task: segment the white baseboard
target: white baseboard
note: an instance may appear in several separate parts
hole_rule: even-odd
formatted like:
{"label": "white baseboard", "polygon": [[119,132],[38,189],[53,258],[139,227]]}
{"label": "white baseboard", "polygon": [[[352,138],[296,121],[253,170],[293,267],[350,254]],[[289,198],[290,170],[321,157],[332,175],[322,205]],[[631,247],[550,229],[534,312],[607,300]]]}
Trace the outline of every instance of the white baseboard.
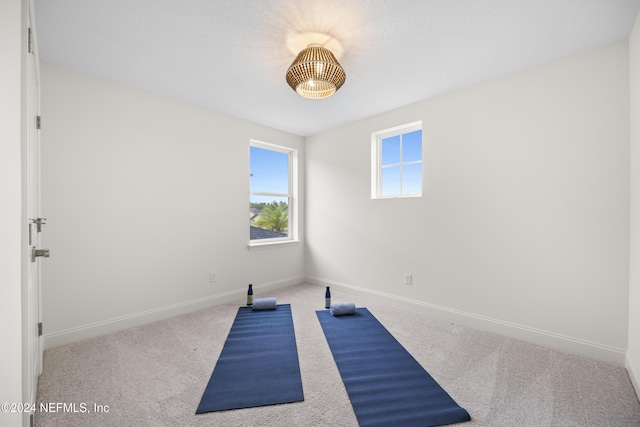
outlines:
{"label": "white baseboard", "polygon": [[[168,318],[174,316],[191,312],[243,298],[246,296],[246,288],[242,288],[175,304],[106,320],[43,335],[44,341],[44,349],[51,348],[106,334]],[[277,289],[298,284],[303,282],[303,276],[290,278],[261,284],[254,284],[254,290],[262,290]]]}
{"label": "white baseboard", "polygon": [[625,364],[628,373],[635,390],[637,396],[640,400],[640,373],[639,366],[635,366],[632,361],[632,359],[628,352],[627,354]]}
{"label": "white baseboard", "polygon": [[364,288],[319,277],[307,276],[305,282],[316,285],[342,288],[346,291],[368,297],[380,301],[437,317],[447,319],[459,324],[504,335],[513,338],[541,345],[565,352],[595,359],[621,366],[625,364],[626,350],[530,327],[474,314],[454,309]]}

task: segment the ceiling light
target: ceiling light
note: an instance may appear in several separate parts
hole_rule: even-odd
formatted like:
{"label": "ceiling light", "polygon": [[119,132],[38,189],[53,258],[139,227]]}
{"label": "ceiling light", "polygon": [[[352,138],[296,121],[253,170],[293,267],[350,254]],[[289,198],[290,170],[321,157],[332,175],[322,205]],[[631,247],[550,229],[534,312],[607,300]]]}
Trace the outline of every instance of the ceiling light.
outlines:
{"label": "ceiling light", "polygon": [[346,75],[343,68],[338,62],[332,52],[319,44],[311,43],[299,53],[287,71],[286,78],[288,84],[300,95],[306,98],[315,99],[319,99],[329,97],[339,89],[344,83],[346,79]]}

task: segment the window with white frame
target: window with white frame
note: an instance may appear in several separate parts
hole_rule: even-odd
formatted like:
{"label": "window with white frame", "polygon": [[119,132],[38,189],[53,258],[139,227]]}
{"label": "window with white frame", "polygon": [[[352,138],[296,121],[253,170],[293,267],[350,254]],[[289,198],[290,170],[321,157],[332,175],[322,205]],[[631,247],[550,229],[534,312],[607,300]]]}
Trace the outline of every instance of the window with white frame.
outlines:
{"label": "window with white frame", "polygon": [[372,133],[372,176],[371,195],[372,199],[407,197],[417,197],[422,195],[422,122],[418,121],[404,125]]}
{"label": "window with white frame", "polygon": [[263,142],[251,140],[250,145],[250,244],[276,242],[292,240],[296,238],[295,219],[296,203],[297,197],[295,193],[296,186],[297,156],[297,151],[293,149]]}

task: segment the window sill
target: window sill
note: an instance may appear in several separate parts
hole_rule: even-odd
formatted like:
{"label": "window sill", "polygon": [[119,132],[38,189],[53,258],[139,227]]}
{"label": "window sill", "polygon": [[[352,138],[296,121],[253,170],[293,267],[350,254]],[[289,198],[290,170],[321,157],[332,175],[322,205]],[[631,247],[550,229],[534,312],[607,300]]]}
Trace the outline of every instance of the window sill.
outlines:
{"label": "window sill", "polygon": [[249,251],[257,250],[270,249],[281,247],[292,246],[302,242],[299,240],[289,240],[285,241],[270,242],[260,243],[248,243],[247,247]]}
{"label": "window sill", "polygon": [[423,194],[413,194],[411,195],[404,195],[384,196],[378,196],[372,197],[372,200],[381,200],[398,199],[402,199],[421,198]]}

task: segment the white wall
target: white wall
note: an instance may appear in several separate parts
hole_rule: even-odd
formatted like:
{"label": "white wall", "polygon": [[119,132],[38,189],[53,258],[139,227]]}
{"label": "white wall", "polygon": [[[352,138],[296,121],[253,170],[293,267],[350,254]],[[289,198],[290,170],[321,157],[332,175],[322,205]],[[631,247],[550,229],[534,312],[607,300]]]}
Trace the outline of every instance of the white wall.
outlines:
{"label": "white wall", "polygon": [[[307,231],[306,272],[312,283],[346,287],[467,323],[622,364],[627,347],[629,215],[629,93],[628,44],[624,41],[383,114],[307,139],[306,156]],[[370,138],[371,132],[419,120],[423,121],[424,161],[423,197],[418,199],[370,200]],[[404,272],[413,274],[414,285],[403,285]]]}
{"label": "white wall", "polygon": [[[248,252],[249,144],[250,138],[298,148],[302,165],[304,158],[303,138],[292,135],[53,66],[42,64],[42,110],[43,216],[48,219],[43,236],[44,243],[51,251],[51,256],[43,266],[43,320],[47,347],[232,299],[244,299],[248,283],[253,283],[258,298],[264,287],[300,283],[303,279],[303,244]],[[209,283],[209,271],[217,271],[217,283]]]}
{"label": "white wall", "polygon": [[630,157],[631,167],[631,187],[630,191],[631,207],[631,231],[630,240],[631,244],[630,265],[629,312],[629,328],[628,349],[626,365],[638,394],[640,397],[640,13],[629,40],[630,66],[630,141],[631,153]]}

